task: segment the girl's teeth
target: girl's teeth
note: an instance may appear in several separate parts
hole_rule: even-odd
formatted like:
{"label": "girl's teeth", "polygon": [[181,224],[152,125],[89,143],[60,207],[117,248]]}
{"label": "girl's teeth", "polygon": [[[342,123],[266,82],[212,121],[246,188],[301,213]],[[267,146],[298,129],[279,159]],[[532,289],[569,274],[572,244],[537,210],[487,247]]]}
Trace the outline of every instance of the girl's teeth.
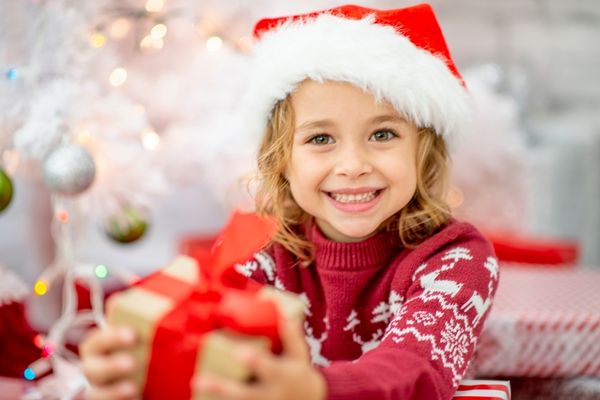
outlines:
{"label": "girl's teeth", "polygon": [[376,191],[358,194],[343,194],[331,193],[331,197],[335,200],[339,202],[346,203],[350,203],[367,202],[371,200],[376,196]]}

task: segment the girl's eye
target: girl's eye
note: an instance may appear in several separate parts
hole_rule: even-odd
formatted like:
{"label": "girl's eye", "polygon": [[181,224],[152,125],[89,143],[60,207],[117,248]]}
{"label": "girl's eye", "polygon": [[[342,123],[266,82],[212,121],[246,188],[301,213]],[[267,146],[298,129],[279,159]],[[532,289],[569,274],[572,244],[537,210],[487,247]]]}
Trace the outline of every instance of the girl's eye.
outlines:
{"label": "girl's eye", "polygon": [[320,134],[314,136],[308,140],[308,143],[319,145],[323,145],[330,144],[334,142],[332,137],[330,135],[324,134]]}
{"label": "girl's eye", "polygon": [[390,130],[385,129],[383,130],[379,130],[372,134],[370,139],[368,140],[374,141],[383,142],[391,140],[395,137],[397,137],[397,136],[394,132]]}

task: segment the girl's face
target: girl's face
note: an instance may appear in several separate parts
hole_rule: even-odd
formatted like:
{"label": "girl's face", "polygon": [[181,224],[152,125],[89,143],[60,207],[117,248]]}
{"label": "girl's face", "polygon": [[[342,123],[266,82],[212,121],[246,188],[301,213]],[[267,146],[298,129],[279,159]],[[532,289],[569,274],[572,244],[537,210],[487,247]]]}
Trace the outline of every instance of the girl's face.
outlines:
{"label": "girl's face", "polygon": [[291,100],[295,115],[295,130],[290,161],[284,174],[289,183],[293,198],[304,211],[314,216],[318,226],[328,238],[341,242],[360,241],[376,233],[381,224],[408,204],[415,192],[417,183],[416,158],[418,135],[417,127],[406,120],[387,102],[376,102],[373,96],[348,83],[329,81],[323,83],[307,80],[302,83],[292,95]]}

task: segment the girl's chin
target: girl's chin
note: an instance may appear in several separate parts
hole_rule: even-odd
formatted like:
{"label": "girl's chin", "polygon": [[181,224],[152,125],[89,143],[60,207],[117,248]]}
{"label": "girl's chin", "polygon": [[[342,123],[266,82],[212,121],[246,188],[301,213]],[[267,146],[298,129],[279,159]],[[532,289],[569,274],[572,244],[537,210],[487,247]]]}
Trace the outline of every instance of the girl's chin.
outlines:
{"label": "girl's chin", "polygon": [[325,232],[327,236],[331,239],[340,242],[357,242],[362,241],[371,237],[377,233],[377,229],[369,227],[361,228],[356,227],[348,228],[340,227],[338,228],[334,228],[334,231],[330,232]]}

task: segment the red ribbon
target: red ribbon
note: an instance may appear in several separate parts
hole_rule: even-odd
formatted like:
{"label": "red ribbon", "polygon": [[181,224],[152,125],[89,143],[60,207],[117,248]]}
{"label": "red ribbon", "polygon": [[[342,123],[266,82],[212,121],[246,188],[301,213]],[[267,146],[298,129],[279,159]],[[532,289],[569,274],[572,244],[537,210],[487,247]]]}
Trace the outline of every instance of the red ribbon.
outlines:
{"label": "red ribbon", "polygon": [[194,371],[203,336],[216,329],[226,329],[238,333],[256,336],[266,336],[271,342],[271,351],[281,352],[281,344],[278,333],[279,314],[273,301],[257,299],[257,294],[261,286],[236,272],[233,266],[249,259],[270,241],[276,230],[276,224],[257,215],[235,212],[209,252],[195,254],[201,266],[198,285],[189,285],[163,274],[156,274],[140,282],[139,286],[173,299],[176,306],[157,323],[147,373],[144,399],[190,399],[192,394],[190,384]]}

